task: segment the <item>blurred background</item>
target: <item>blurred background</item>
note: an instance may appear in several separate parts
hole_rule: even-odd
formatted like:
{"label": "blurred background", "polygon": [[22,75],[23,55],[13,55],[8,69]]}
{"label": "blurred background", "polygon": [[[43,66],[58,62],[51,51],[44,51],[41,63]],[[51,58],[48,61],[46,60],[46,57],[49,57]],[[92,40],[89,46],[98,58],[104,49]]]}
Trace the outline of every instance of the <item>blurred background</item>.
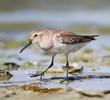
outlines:
{"label": "blurred background", "polygon": [[35,29],[39,29],[56,28],[70,31],[82,33],[104,33],[102,34],[109,33],[110,31],[110,0],[67,0],[0,0],[0,30],[5,33],[7,33],[7,29],[9,33],[9,31],[13,31],[10,33],[12,33],[19,30],[21,31],[21,29],[23,33],[27,31],[28,32]]}

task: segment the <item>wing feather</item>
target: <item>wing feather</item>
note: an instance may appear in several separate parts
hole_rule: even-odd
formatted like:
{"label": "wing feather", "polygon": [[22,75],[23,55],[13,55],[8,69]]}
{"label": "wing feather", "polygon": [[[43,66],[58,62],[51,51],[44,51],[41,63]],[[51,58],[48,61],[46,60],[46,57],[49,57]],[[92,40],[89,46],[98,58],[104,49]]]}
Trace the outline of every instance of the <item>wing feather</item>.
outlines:
{"label": "wing feather", "polygon": [[69,33],[64,33],[60,34],[60,36],[62,39],[62,43],[65,44],[73,44],[78,43],[89,42],[93,40],[95,40],[95,38],[97,35],[88,36],[86,35],[79,35],[74,33],[68,32]]}

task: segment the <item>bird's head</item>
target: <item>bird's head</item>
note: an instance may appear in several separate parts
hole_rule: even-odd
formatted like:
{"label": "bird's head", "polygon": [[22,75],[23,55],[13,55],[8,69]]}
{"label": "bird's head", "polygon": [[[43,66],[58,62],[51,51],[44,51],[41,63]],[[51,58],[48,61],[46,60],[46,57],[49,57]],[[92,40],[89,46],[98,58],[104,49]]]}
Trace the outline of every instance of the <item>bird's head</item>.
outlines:
{"label": "bird's head", "polygon": [[21,49],[20,53],[22,53],[24,50],[25,49],[32,44],[36,44],[34,43],[39,44],[41,40],[42,34],[41,30],[34,30],[36,31],[32,31],[30,35],[30,39],[28,43],[24,46],[25,47]]}

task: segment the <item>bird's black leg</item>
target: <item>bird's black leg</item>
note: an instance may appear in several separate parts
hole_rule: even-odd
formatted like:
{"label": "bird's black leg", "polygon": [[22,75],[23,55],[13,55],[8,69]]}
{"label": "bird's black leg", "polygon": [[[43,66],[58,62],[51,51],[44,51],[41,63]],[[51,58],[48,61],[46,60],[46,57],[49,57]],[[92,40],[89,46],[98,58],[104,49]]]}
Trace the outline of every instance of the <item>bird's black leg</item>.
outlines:
{"label": "bird's black leg", "polygon": [[68,58],[68,54],[66,54],[66,64],[67,70],[66,75],[66,79],[68,82],[68,73],[69,65]]}
{"label": "bird's black leg", "polygon": [[55,54],[54,56],[53,54],[51,63],[48,68],[43,71],[40,76],[41,76],[40,79],[41,80],[42,80],[42,76],[43,76],[45,72],[53,66]]}
{"label": "bird's black leg", "polygon": [[42,76],[43,76],[45,72],[53,66],[55,54],[53,54],[51,63],[48,68],[43,71],[43,72],[39,74],[37,73],[38,74],[34,74],[30,77],[35,77],[40,76],[40,80],[42,80]]}

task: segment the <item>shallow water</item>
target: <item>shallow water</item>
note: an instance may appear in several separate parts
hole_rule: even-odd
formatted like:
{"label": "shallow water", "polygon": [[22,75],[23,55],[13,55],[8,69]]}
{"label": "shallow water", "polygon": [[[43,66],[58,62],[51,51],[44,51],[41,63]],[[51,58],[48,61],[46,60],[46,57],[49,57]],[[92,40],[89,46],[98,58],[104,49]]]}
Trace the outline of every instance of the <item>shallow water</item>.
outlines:
{"label": "shallow water", "polygon": [[[50,74],[45,75],[44,80],[43,78],[43,83],[38,85],[41,88],[65,88],[70,87],[74,89],[89,90],[109,90],[110,88],[109,83],[110,85],[110,78],[105,78],[104,75],[110,75],[110,68],[108,67],[98,67],[94,73],[93,69],[95,68],[84,68],[84,70],[83,74],[76,76],[71,76],[70,74],[70,77],[74,80],[70,80],[69,84],[68,85],[65,83],[60,83],[59,84],[60,80],[64,80],[65,78],[65,74],[61,76],[62,75],[55,77]],[[16,71],[11,71],[11,73],[15,76],[11,78],[11,79],[3,81],[0,82],[0,86],[4,86],[19,85],[31,85],[33,83],[38,83],[40,82],[39,77],[34,78],[28,77],[30,76],[26,74],[26,71],[30,71],[31,73],[35,72],[36,69],[32,69],[22,70],[20,69]],[[82,78],[79,77],[84,74],[89,75],[96,75],[96,77],[92,78],[86,78],[88,79]],[[97,77],[98,74],[102,74],[102,77]]]}

